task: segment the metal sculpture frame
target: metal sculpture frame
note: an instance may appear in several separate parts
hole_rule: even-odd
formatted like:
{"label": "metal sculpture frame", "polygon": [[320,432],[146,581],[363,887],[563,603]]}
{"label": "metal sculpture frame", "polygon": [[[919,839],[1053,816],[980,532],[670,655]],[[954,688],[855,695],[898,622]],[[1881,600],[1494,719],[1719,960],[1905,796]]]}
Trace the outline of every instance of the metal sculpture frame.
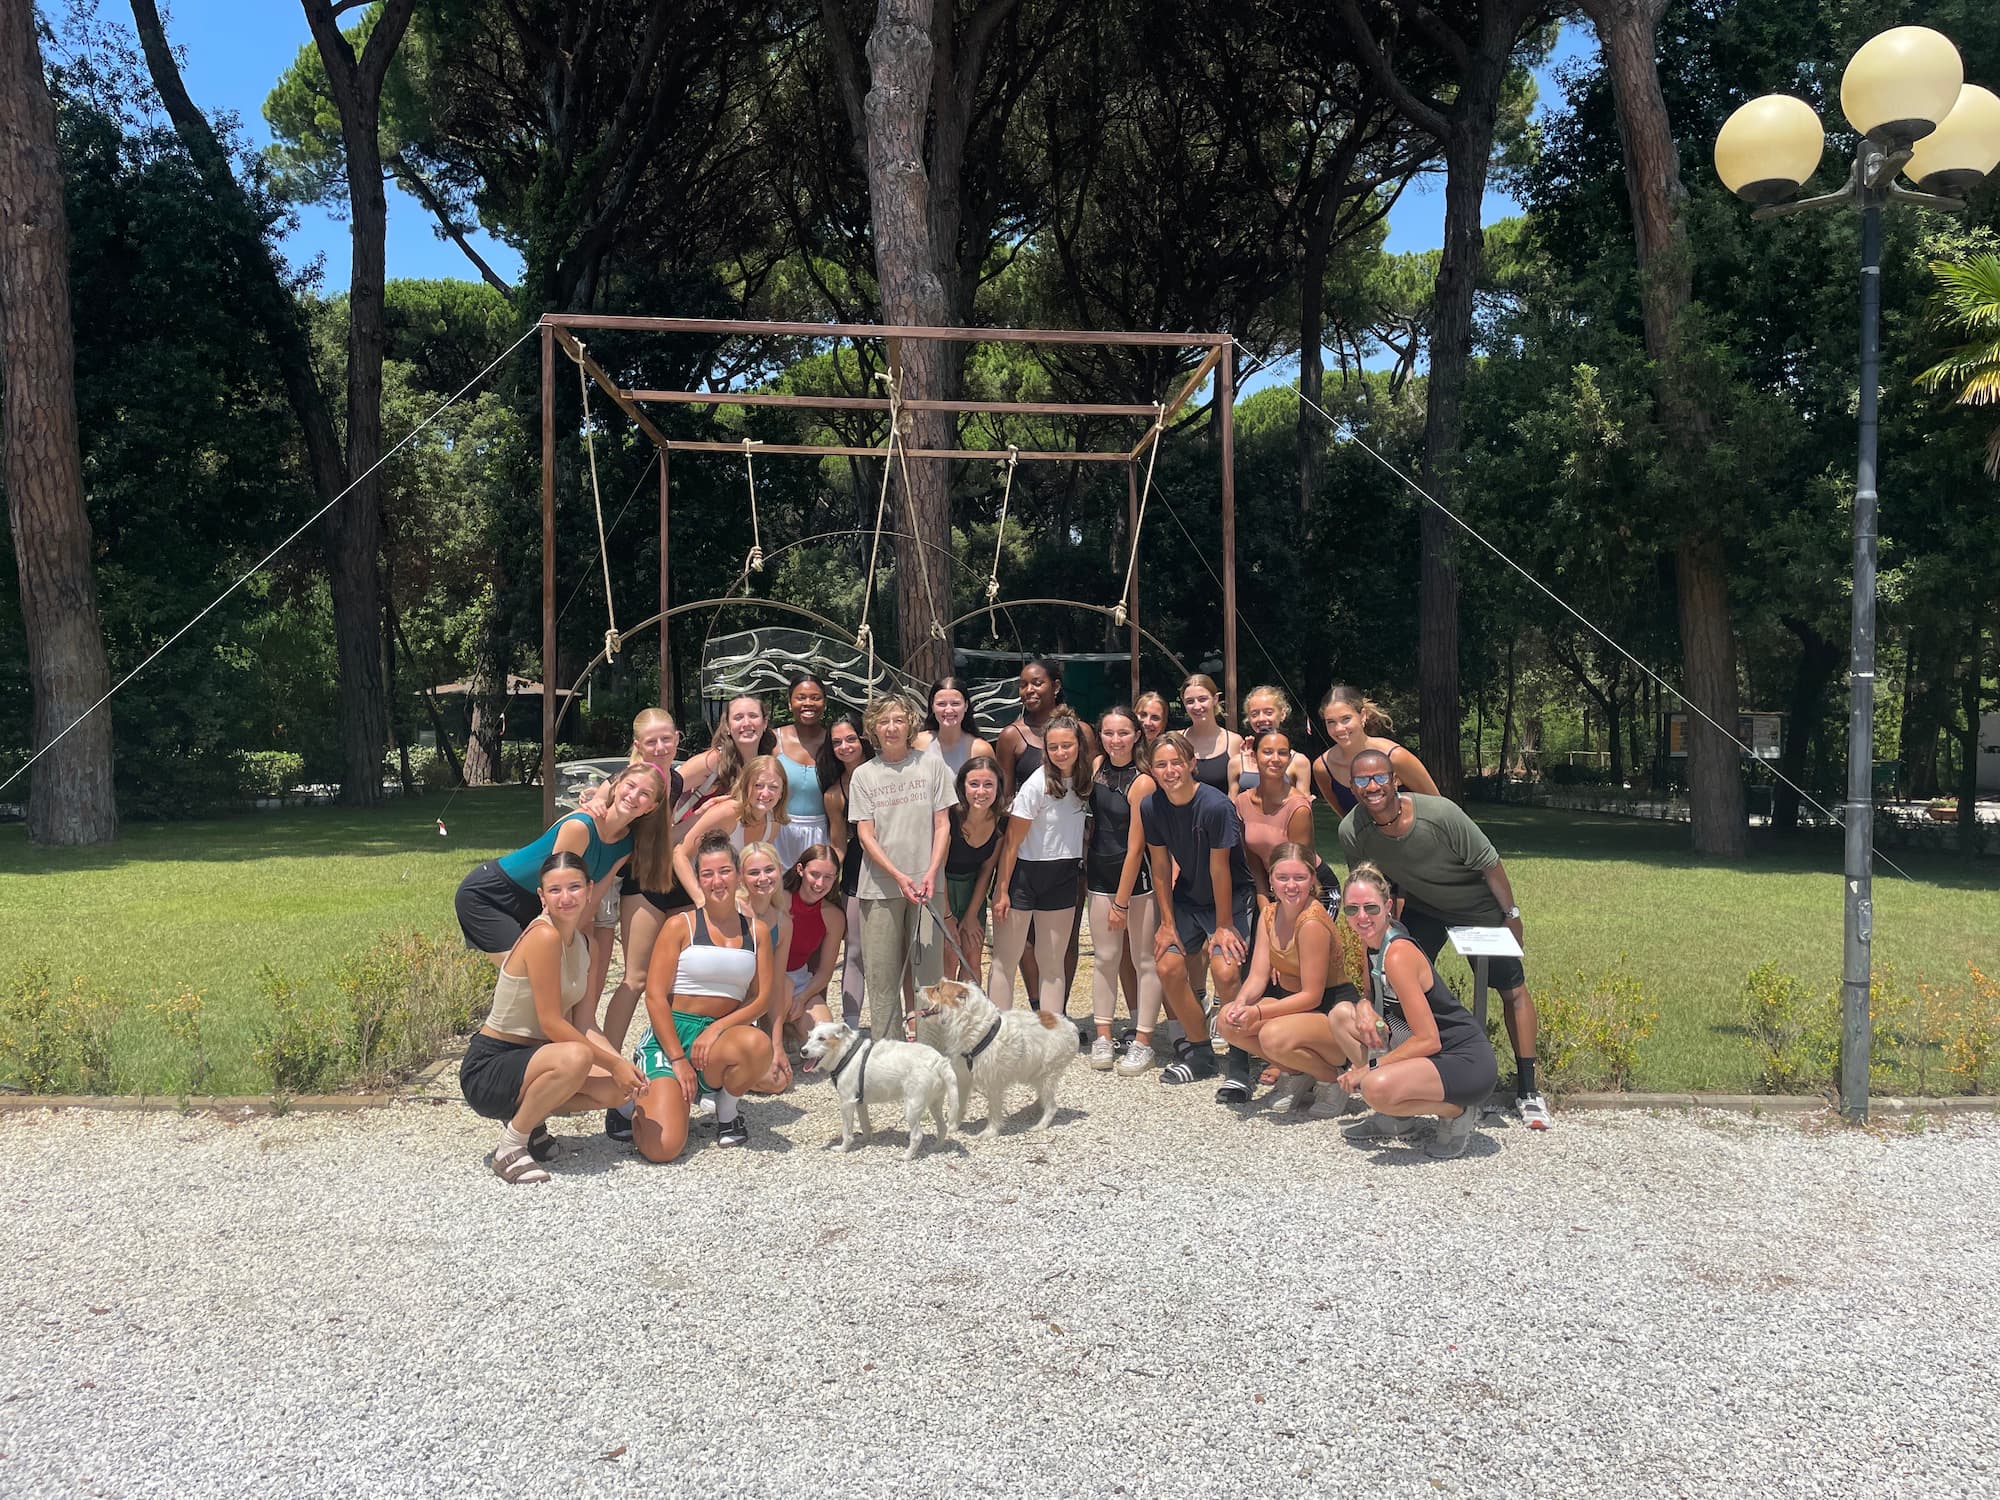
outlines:
{"label": "metal sculpture frame", "polygon": [[[1214,374],[1219,435],[1225,712],[1234,721],[1238,696],[1233,409],[1235,392],[1234,340],[1227,334],[875,325],[549,313],[541,316],[542,596],[543,679],[551,681],[556,657],[555,356],[558,344],[656,447],[659,454],[659,609],[635,630],[658,623],[661,702],[673,698],[669,621],[696,605],[671,606],[669,585],[670,455],[674,452],[742,453],[741,444],[670,439],[646,416],[646,404],[772,407],[827,411],[890,411],[887,398],[756,392],[626,389],[613,380],[576,338],[575,331],[596,329],[677,335],[976,343],[999,342],[1094,346],[1144,346],[1203,349],[1205,354],[1165,408],[1150,404],[904,399],[902,409],[967,415],[1104,416],[1148,419],[1147,435],[1129,450],[1015,452],[1022,462],[1123,462],[1127,472],[1129,533],[1137,537],[1140,503],[1139,464],[1154,422],[1170,423]],[[555,695],[545,692],[543,700],[542,786],[544,822],[554,821]],[[841,444],[758,444],[758,456],[885,457],[884,449]],[[1128,625],[1131,694],[1138,695],[1141,639],[1160,644],[1140,624],[1137,569],[1123,601]],[[1004,461],[1009,452],[955,449],[899,449],[909,457]],[[1113,607],[1050,600],[1110,614]],[[985,605],[951,624],[987,611]],[[784,601],[756,600],[780,608]]]}

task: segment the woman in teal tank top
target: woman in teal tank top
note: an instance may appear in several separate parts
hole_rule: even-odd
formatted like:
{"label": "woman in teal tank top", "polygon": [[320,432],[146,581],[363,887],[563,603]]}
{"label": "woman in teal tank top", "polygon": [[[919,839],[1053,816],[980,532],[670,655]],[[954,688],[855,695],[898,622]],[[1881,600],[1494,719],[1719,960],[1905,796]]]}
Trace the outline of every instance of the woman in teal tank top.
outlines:
{"label": "woman in teal tank top", "polygon": [[461,882],[453,902],[467,946],[500,962],[541,910],[535,884],[544,861],[557,852],[576,854],[582,860],[592,887],[592,901],[600,900],[631,853],[633,827],[640,819],[654,814],[667,803],[667,785],[656,767],[644,762],[627,767],[610,780],[596,806],[602,810],[566,814],[528,846],[480,865]]}

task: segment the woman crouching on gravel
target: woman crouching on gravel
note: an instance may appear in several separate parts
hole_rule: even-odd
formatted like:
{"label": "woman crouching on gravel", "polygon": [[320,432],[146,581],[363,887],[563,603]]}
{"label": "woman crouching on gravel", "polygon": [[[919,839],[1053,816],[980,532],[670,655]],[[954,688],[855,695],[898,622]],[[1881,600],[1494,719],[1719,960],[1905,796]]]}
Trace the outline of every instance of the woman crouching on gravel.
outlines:
{"label": "woman crouching on gravel", "polygon": [[[1230,1045],[1216,1097],[1220,1102],[1245,1102],[1251,1097],[1250,1058],[1265,1058],[1288,1070],[1295,1080],[1272,1101],[1276,1108],[1292,1108],[1310,1091],[1316,1076],[1291,1060],[1318,1042],[1323,1055],[1332,1051],[1327,1014],[1340,1002],[1351,1011],[1359,995],[1348,981],[1336,922],[1320,903],[1315,852],[1299,842],[1284,842],[1272,849],[1266,869],[1271,901],[1260,913],[1250,965],[1236,999],[1218,1015],[1218,1033]],[[1333,1068],[1339,1056],[1320,1055],[1321,1070]]]}
{"label": "woman crouching on gravel", "polygon": [[583,857],[568,850],[552,853],[540,866],[536,894],[541,910],[499,963],[490,1015],[470,1042],[460,1068],[460,1086],[467,1103],[481,1116],[503,1122],[501,1136],[486,1162],[509,1185],[550,1180],[540,1163],[554,1157],[557,1147],[545,1124],[550,1115],[608,1108],[633,1098],[645,1080],[595,1025],[595,1007],[585,992],[590,946],[581,929],[592,913],[591,884]]}
{"label": "woman crouching on gravel", "polygon": [[792,934],[789,898],[784,885],[786,871],[777,847],[767,842],[748,842],[740,854],[739,910],[764,926],[780,963],[774,968],[774,990],[766,1004],[764,1028],[773,1040],[773,1060],[769,1073],[750,1090],[760,1094],[782,1093],[794,1081],[791,1066],[784,1050],[783,1027],[791,988],[782,962],[788,956]]}
{"label": "woman crouching on gravel", "polygon": [[[1439,977],[1419,946],[1393,918],[1389,881],[1377,866],[1363,861],[1349,873],[1342,911],[1368,950],[1369,997],[1359,1004],[1337,1004],[1330,1017],[1332,1035],[1346,1055],[1348,1066],[1334,1082],[1362,1099],[1376,1112],[1347,1132],[1349,1139],[1364,1142],[1406,1135],[1416,1126],[1413,1116],[1436,1115],[1441,1120],[1427,1154],[1440,1158],[1461,1155],[1472,1135],[1480,1109],[1497,1084],[1497,1062],[1484,1032]],[[1387,1050],[1371,1062],[1368,1053],[1377,1047]]]}
{"label": "woman crouching on gravel", "polygon": [[740,865],[726,834],[709,834],[696,852],[694,867],[701,905],[669,921],[655,945],[644,998],[651,1025],[640,1046],[640,1069],[647,1079],[633,1119],[635,1145],[649,1161],[672,1162],[685,1147],[691,1110],[700,1089],[716,1094],[717,1145],[745,1145],[749,1132],[739,1113],[739,1099],[765,1078],[775,1063],[772,1040],[756,1027],[775,991],[777,954],[764,923],[745,917],[736,906]]}

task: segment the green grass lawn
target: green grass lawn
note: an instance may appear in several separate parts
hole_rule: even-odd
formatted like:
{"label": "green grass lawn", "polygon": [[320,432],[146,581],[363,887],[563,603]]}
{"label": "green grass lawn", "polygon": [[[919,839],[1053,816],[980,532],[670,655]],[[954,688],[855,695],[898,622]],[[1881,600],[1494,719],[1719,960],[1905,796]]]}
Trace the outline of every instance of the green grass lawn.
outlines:
{"label": "green grass lawn", "polygon": [[[26,965],[46,964],[61,987],[77,974],[142,1006],[190,986],[204,992],[210,1092],[256,1093],[269,1087],[252,1054],[266,1001],[256,975],[264,964],[311,982],[388,931],[456,935],[451,892],[473,863],[530,839],[539,828],[539,791],[507,787],[458,794],[448,810],[449,838],[435,831],[441,796],[364,813],[318,808],[194,823],[131,825],[114,847],[83,851],[31,849],[19,825],[0,830],[0,985]],[[1480,804],[1471,810],[1504,855],[1525,915],[1530,985],[1609,970],[1623,953],[1657,998],[1662,1018],[1641,1051],[1640,1088],[1743,1091],[1754,1079],[1755,1059],[1740,1026],[1745,975],[1767,959],[1821,989],[1837,980],[1841,929],[1840,845],[1832,838],[1753,852],[1741,863],[1708,862],[1687,853],[1685,828],[1598,815]],[[1905,978],[1963,984],[1967,961],[1994,968],[2000,926],[2000,864],[1899,856],[1915,883],[1882,869],[1876,878],[1876,958]],[[119,1032],[130,1087],[172,1093],[180,1064],[175,1046],[140,1014]],[[1463,965],[1447,960],[1446,977],[1469,994]],[[1330,817],[1319,827],[1322,848],[1338,848]]]}

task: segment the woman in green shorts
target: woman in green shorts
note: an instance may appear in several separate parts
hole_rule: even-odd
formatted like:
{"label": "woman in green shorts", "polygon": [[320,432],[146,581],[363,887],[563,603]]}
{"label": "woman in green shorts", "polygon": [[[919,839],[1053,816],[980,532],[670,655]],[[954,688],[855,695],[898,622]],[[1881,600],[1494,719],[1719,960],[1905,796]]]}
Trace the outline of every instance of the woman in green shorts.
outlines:
{"label": "woman in green shorts", "polygon": [[983,957],[987,900],[1002,845],[1000,816],[996,810],[1001,774],[998,762],[990,755],[974,754],[967,759],[956,776],[958,806],[950,812],[951,837],[944,869],[948,903],[955,938],[971,970],[961,974],[959,955],[948,950],[944,957],[944,977],[979,979]]}
{"label": "woman in green shorts", "polygon": [[639,1064],[648,1081],[634,1116],[634,1140],[642,1155],[659,1163],[676,1159],[686,1144],[691,1108],[701,1088],[716,1094],[717,1145],[740,1146],[749,1140],[738,1102],[783,1058],[782,1049],[756,1025],[774,999],[779,979],[777,950],[768,927],[738,910],[739,862],[726,834],[708,834],[696,852],[695,869],[702,904],[668,921],[655,943],[644,1000],[651,1025],[640,1047]]}

